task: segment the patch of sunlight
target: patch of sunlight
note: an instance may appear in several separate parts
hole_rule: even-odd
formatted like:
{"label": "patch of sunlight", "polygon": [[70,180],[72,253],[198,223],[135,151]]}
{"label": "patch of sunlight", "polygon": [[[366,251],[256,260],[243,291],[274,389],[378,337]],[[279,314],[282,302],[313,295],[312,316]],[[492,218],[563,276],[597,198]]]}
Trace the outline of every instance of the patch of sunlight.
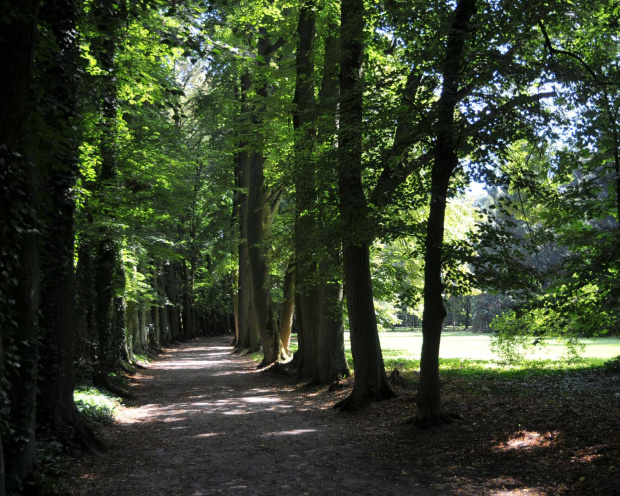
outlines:
{"label": "patch of sunlight", "polygon": [[[606,455],[607,445],[597,445],[593,446],[587,447],[581,450],[577,451],[571,459],[572,462],[589,463],[605,459]],[[609,468],[612,469],[613,465]]]}
{"label": "patch of sunlight", "polygon": [[199,438],[208,438],[218,436],[226,433],[217,433],[213,432],[211,433],[205,433],[199,434],[192,437]]}
{"label": "patch of sunlight", "polygon": [[230,354],[231,352],[230,347],[216,346],[198,347],[191,347],[192,352],[197,351],[211,352],[212,350],[221,351]]}
{"label": "patch of sunlight", "polygon": [[285,431],[273,432],[262,434],[262,437],[283,436],[291,436],[303,434],[314,433],[316,432],[316,429],[294,429],[296,430]]}
{"label": "patch of sunlight", "polygon": [[489,492],[485,493],[494,496],[528,495],[536,496],[540,495],[541,496],[548,494],[539,488],[535,487],[524,487],[522,481],[520,481],[511,477],[504,476],[492,481],[500,488]]}
{"label": "patch of sunlight", "polygon": [[525,450],[536,448],[547,448],[556,445],[560,439],[560,435],[557,431],[551,432],[541,433],[534,431],[522,431],[517,432],[505,442],[500,442],[495,448],[500,451]]}
{"label": "patch of sunlight", "polygon": [[184,362],[178,361],[174,362],[158,364],[157,367],[158,369],[171,370],[180,370],[191,369],[208,368],[218,366],[223,364],[227,364],[230,362],[223,360],[219,361],[207,360],[188,360]]}
{"label": "patch of sunlight", "polygon": [[241,398],[240,400],[244,402],[253,404],[266,403],[274,403],[281,402],[281,399],[277,397],[264,397],[255,396],[251,397]]}

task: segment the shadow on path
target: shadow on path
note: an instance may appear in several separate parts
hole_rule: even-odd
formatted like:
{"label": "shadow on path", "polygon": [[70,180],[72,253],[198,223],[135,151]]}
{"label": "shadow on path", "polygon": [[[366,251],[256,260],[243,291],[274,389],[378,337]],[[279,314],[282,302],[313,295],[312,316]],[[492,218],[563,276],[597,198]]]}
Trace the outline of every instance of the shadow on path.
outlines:
{"label": "shadow on path", "polygon": [[248,358],[234,355],[226,337],[197,339],[167,351],[144,371],[131,391],[138,397],[120,411],[118,422],[105,430],[106,441],[112,447],[104,457],[84,461],[72,474],[70,492],[75,495],[181,495],[198,496],[214,494],[265,495],[281,494],[292,495],[338,494],[377,495],[421,495],[435,493],[424,489],[398,468],[382,463],[365,444],[354,441],[345,422],[333,421],[338,414],[332,411],[320,411],[307,393],[285,386],[272,387],[273,380],[256,370],[256,364]]}

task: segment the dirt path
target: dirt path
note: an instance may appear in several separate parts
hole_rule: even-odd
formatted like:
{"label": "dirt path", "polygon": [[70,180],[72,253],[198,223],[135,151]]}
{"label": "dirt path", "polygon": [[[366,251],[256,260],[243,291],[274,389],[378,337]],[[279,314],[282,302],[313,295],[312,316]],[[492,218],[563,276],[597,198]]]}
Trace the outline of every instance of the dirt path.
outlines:
{"label": "dirt path", "polygon": [[300,391],[292,384],[282,387],[282,378],[273,378],[256,370],[256,364],[249,359],[233,354],[226,337],[196,340],[169,350],[145,369],[131,389],[138,397],[122,409],[117,423],[105,429],[104,436],[111,450],[101,458],[82,461],[72,473],[70,492],[75,495],[184,495],[197,496],[213,494],[266,495],[342,494],[373,495],[424,495],[438,493],[422,487],[408,471],[377,456],[362,434],[344,417],[327,408],[324,401],[316,401],[317,392]]}

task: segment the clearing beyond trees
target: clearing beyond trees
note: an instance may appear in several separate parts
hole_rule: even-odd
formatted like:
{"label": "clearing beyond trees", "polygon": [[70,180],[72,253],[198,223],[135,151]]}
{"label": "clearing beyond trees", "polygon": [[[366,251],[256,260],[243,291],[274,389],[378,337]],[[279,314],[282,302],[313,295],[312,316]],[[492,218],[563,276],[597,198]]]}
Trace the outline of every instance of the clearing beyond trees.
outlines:
{"label": "clearing beyond trees", "polygon": [[[330,389],[304,386],[293,374],[257,369],[255,361],[235,353],[226,336],[193,340],[168,349],[135,379],[130,391],[136,396],[119,409],[116,421],[99,432],[110,448],[104,456],[77,461],[66,478],[65,492],[71,495],[189,495],[228,494],[251,495],[283,494],[432,495],[461,494],[619,494],[620,445],[617,426],[620,403],[617,374],[592,372],[573,378],[570,387],[555,379],[554,394],[517,395],[509,382],[503,386],[455,380],[443,383],[444,405],[454,418],[454,424],[422,431],[406,421],[415,413],[415,387],[406,379],[392,385],[399,397],[369,405],[361,412],[340,413],[331,406],[349,393],[349,383]],[[545,389],[544,380],[537,387]]]}

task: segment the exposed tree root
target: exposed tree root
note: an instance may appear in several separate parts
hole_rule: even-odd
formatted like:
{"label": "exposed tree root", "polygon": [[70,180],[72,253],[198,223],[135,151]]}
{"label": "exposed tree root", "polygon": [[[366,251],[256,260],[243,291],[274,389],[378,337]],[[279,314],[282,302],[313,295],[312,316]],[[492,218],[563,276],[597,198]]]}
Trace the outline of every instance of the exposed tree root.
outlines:
{"label": "exposed tree root", "polygon": [[354,384],[351,394],[342,400],[341,400],[332,407],[341,411],[351,411],[358,410],[373,402],[388,400],[397,396],[386,381],[376,392],[371,389]]}
{"label": "exposed tree root", "polygon": [[271,366],[273,365],[274,366],[278,363],[276,362],[266,362],[264,358],[263,360],[257,367],[257,369],[261,369],[272,368]]}
{"label": "exposed tree root", "polygon": [[422,430],[446,424],[452,424],[457,419],[461,418],[459,414],[442,412],[439,416],[431,416],[421,419],[417,416],[414,416],[408,419],[405,423],[415,425],[417,428]]}
{"label": "exposed tree root", "polygon": [[266,374],[267,372],[272,374],[279,375],[289,375],[289,371],[286,369],[284,365],[278,362],[274,362],[271,366],[267,366],[263,369]]}
{"label": "exposed tree root", "polygon": [[336,380],[329,385],[328,390],[329,392],[333,392],[342,390],[350,387],[350,383],[338,380]]}
{"label": "exposed tree root", "polygon": [[93,372],[92,376],[94,385],[98,387],[102,387],[106,389],[112,393],[122,398],[127,399],[135,399],[134,395],[125,389],[111,382],[106,374],[102,372]]}
{"label": "exposed tree root", "polygon": [[87,452],[92,455],[98,455],[107,451],[107,447],[97,436],[90,426],[86,422],[81,415],[77,412],[73,419],[68,423],[72,428],[74,433],[73,438],[75,442]]}
{"label": "exposed tree root", "polygon": [[149,368],[145,366],[134,360],[132,363],[135,368],[139,370],[145,370]]}
{"label": "exposed tree root", "polygon": [[57,410],[54,416],[55,418],[51,424],[46,422],[49,418],[42,421],[42,428],[43,438],[45,438],[47,433],[55,440],[59,440],[74,456],[79,457],[84,452],[93,456],[97,456],[107,451],[107,447],[96,434],[78,410],[75,405],[69,407]]}

